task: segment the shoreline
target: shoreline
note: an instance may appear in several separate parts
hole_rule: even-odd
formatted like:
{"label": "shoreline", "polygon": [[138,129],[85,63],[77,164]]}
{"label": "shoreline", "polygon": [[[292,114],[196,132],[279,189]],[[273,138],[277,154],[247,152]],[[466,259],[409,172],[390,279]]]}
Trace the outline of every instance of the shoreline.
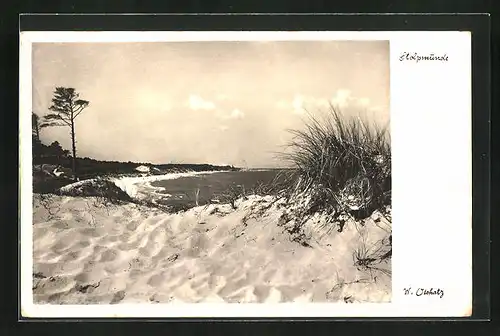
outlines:
{"label": "shoreline", "polygon": [[[153,196],[169,197],[169,193],[158,193],[158,191],[163,191],[166,189],[162,187],[155,187],[151,185],[152,182],[177,179],[179,178],[227,172],[229,171],[191,171],[193,172],[170,173],[159,175],[137,176],[131,176],[105,177],[103,178],[110,181],[128,195],[130,198],[138,200],[151,200]],[[62,191],[70,191],[71,189],[101,179],[97,177],[74,182],[63,186],[59,189]]]}
{"label": "shoreline", "polygon": [[[175,179],[194,176],[228,172],[229,171],[205,171],[201,172],[194,172],[172,173],[161,175],[139,176],[129,177],[127,176],[110,179],[115,185],[125,192],[132,198],[141,200],[150,199],[150,196],[159,195],[158,191],[165,191],[165,188],[161,187],[155,187],[151,185],[152,182]],[[168,197],[169,193],[161,194],[164,197]]]}

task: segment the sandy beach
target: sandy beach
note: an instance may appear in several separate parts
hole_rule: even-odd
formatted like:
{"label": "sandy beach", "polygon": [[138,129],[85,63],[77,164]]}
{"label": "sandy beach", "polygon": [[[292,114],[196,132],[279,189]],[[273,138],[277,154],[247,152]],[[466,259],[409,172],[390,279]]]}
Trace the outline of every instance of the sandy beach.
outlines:
{"label": "sandy beach", "polygon": [[[358,250],[375,246],[388,237],[390,222],[368,220],[363,227],[358,223],[348,223],[341,234],[335,230],[327,236],[318,227],[322,216],[310,221],[311,245],[307,247],[290,240],[290,234],[278,223],[286,204],[277,202],[268,208],[272,197],[253,196],[238,201],[236,211],[228,205],[210,205],[193,208],[185,212],[170,214],[160,210],[132,203],[121,205],[104,205],[94,198],[34,194],[33,241],[33,287],[34,303],[67,304],[87,304],[195,302],[266,303],[291,302],[388,302],[391,298],[390,259],[376,265],[385,272],[357,268],[353,262],[353,253]],[[149,188],[147,178],[140,184],[137,178],[121,184],[133,183],[142,192],[141,185]]]}

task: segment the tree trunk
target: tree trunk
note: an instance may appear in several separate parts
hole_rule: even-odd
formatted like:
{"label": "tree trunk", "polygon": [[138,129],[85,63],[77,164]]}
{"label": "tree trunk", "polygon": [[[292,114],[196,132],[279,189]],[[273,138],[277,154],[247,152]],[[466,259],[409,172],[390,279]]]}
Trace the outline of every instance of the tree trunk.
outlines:
{"label": "tree trunk", "polygon": [[71,128],[72,148],[72,154],[73,152],[72,159],[72,168],[75,182],[77,180],[77,176],[76,157],[76,152],[75,135],[75,131],[74,122],[75,121],[71,120]]}

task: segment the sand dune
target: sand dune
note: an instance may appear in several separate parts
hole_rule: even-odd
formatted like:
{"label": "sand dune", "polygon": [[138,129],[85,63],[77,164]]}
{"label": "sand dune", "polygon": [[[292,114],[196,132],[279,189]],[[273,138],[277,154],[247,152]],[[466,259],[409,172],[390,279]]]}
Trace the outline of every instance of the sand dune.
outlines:
{"label": "sand dune", "polygon": [[[134,204],[104,206],[92,198],[50,196],[34,194],[33,253],[33,291],[35,303],[68,304],[89,304],[193,302],[238,302],[242,303],[315,302],[343,301],[348,302],[388,302],[391,296],[391,279],[382,272],[359,270],[353,264],[352,252],[362,245],[372,244],[387,236],[387,232],[372,221],[361,228],[368,239],[360,239],[360,233],[351,222],[341,234],[336,232],[324,237],[318,233],[311,247],[305,247],[290,240],[290,235],[277,225],[280,212],[275,205],[257,218],[244,220],[256,205],[265,206],[269,199],[254,197],[240,203],[237,210],[232,211],[228,205],[214,205],[194,208],[184,213],[172,214]],[[390,261],[378,266],[390,270]]]}

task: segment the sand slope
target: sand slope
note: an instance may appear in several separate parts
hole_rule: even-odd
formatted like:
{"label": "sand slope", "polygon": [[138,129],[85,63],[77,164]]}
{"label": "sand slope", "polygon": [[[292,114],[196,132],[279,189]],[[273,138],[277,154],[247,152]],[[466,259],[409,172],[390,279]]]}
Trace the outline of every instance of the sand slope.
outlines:
{"label": "sand slope", "polygon": [[[46,196],[34,194],[33,244],[33,291],[35,303],[68,304],[88,304],[194,302],[259,302],[264,303],[293,302],[388,302],[391,297],[391,278],[383,272],[355,268],[353,261],[353,251],[378,243],[387,237],[387,230],[370,220],[363,228],[350,222],[341,233],[335,232],[326,236],[319,234],[313,236],[311,247],[305,247],[290,240],[290,234],[277,224],[281,211],[275,205],[259,216],[250,216],[256,206],[265,205],[270,199],[255,197],[239,202],[237,211],[226,205],[213,205],[195,208],[180,214],[170,214],[134,204],[104,206],[93,198]],[[390,271],[390,259],[377,266]]]}

